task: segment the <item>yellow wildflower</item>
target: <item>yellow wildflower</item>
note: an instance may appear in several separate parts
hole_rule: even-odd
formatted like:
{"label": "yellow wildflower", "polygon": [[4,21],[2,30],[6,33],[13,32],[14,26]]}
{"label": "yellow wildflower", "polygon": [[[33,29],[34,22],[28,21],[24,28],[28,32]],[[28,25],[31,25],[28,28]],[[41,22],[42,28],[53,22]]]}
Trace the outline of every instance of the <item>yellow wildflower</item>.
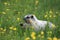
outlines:
{"label": "yellow wildflower", "polygon": [[19,19],[21,18],[17,18],[17,21],[21,20]]}
{"label": "yellow wildflower", "polygon": [[36,39],[36,35],[35,37],[36,33],[34,32],[32,32],[31,36],[33,40]]}
{"label": "yellow wildflower", "polygon": [[2,30],[5,32],[6,30],[7,29]]}
{"label": "yellow wildflower", "polygon": [[36,0],[35,4],[37,5],[39,1],[37,0]]}
{"label": "yellow wildflower", "polygon": [[52,16],[53,15],[49,15],[50,19]]}
{"label": "yellow wildflower", "polygon": [[58,40],[57,37],[54,37],[53,40]]}
{"label": "yellow wildflower", "polygon": [[17,13],[20,14],[20,12]]}
{"label": "yellow wildflower", "polygon": [[53,23],[52,26],[54,29],[56,27]]}
{"label": "yellow wildflower", "polygon": [[34,36],[32,36],[32,39],[35,40],[37,38]]}
{"label": "yellow wildflower", "polygon": [[50,37],[46,38],[49,40],[52,40],[52,38]]}
{"label": "yellow wildflower", "polygon": [[11,5],[7,2],[4,2],[4,5]]}
{"label": "yellow wildflower", "polygon": [[24,39],[26,40],[30,40],[30,38],[28,37],[26,38]]}
{"label": "yellow wildflower", "polygon": [[3,3],[6,5],[9,3],[5,2]]}
{"label": "yellow wildflower", "polygon": [[50,10],[49,13],[53,14],[52,13],[54,12]]}
{"label": "yellow wildflower", "polygon": [[33,35],[37,35],[36,34],[35,32],[32,32],[31,36]]}
{"label": "yellow wildflower", "polygon": [[18,29],[16,27],[12,29],[16,31]]}
{"label": "yellow wildflower", "polygon": [[45,32],[41,31],[41,34],[44,35],[44,33]]}
{"label": "yellow wildflower", "polygon": [[6,12],[1,12],[4,14],[6,14]]}
{"label": "yellow wildflower", "polygon": [[7,11],[11,9],[6,9]]}
{"label": "yellow wildflower", "polygon": [[0,30],[3,30],[3,28],[0,28]]}
{"label": "yellow wildflower", "polygon": [[13,29],[13,27],[9,27],[9,29]]}
{"label": "yellow wildflower", "polygon": [[49,16],[47,14],[43,17],[47,18]]}

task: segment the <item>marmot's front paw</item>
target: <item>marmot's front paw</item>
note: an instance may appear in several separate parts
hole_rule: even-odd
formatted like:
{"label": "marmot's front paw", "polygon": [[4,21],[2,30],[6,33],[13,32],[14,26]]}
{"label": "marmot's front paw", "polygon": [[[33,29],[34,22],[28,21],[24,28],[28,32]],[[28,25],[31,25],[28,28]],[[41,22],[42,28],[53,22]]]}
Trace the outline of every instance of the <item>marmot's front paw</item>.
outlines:
{"label": "marmot's front paw", "polygon": [[23,23],[21,23],[20,26],[23,26]]}

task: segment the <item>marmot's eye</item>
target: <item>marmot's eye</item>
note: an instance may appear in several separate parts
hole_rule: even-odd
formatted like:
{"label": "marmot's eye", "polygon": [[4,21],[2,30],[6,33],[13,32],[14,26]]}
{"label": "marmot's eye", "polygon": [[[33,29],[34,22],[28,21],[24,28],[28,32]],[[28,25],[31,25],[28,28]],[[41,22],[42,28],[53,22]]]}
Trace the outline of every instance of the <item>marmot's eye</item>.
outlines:
{"label": "marmot's eye", "polygon": [[33,18],[33,16],[30,17]]}
{"label": "marmot's eye", "polygon": [[25,18],[29,18],[31,17],[27,17]]}

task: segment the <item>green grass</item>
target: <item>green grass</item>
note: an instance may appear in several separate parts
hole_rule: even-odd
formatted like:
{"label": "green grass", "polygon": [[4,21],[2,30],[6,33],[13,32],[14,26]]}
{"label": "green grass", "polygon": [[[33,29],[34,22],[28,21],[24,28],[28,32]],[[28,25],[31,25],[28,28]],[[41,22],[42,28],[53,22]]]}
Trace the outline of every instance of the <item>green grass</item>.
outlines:
{"label": "green grass", "polygon": [[[47,0],[49,1],[45,0],[0,0],[0,40],[25,40],[27,38],[31,40],[33,40],[34,36],[35,37],[37,38],[35,39],[34,40],[48,40],[50,37],[50,40],[53,39],[54,40],[54,38],[56,38],[60,40],[59,37],[60,39],[60,9],[59,11],[60,7],[60,0]],[[24,22],[23,17],[28,14],[32,14],[36,15],[36,16],[39,20],[43,20],[50,21],[56,25],[56,30],[52,31],[47,29],[49,28],[46,28],[46,31],[45,29],[44,34],[41,34],[41,31],[37,32],[39,33],[35,32],[36,33],[32,35],[34,35],[32,38],[31,35],[33,31],[34,33],[34,30],[30,29],[29,30],[27,29],[25,30],[20,28],[22,27],[19,25],[21,22]],[[49,38],[48,39],[48,37],[49,37]]]}

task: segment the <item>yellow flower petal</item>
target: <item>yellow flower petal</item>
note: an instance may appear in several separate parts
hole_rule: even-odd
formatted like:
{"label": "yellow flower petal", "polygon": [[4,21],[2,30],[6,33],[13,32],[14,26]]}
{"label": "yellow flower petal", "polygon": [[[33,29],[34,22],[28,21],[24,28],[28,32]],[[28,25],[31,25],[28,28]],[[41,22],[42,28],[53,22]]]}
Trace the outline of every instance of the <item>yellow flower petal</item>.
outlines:
{"label": "yellow flower petal", "polygon": [[7,11],[11,9],[6,9]]}
{"label": "yellow flower petal", "polygon": [[56,27],[53,23],[52,26],[54,29]]}
{"label": "yellow flower petal", "polygon": [[9,29],[13,29],[13,27],[9,27]]}
{"label": "yellow flower petal", "polygon": [[52,38],[50,37],[46,38],[49,40],[52,40]]}
{"label": "yellow flower petal", "polygon": [[54,12],[51,10],[48,12],[52,14]]}
{"label": "yellow flower petal", "polygon": [[18,29],[16,27],[12,29],[16,31]]}
{"label": "yellow flower petal", "polygon": [[42,30],[41,32],[42,36],[44,33]]}
{"label": "yellow flower petal", "polygon": [[58,40],[57,37],[54,37],[53,40]]}
{"label": "yellow flower petal", "polygon": [[49,15],[50,18],[52,18],[52,15]]}
{"label": "yellow flower petal", "polygon": [[3,30],[3,28],[0,28],[0,30]]}
{"label": "yellow flower petal", "polygon": [[6,12],[1,12],[4,14],[6,14]]}
{"label": "yellow flower petal", "polygon": [[37,33],[33,32],[32,33],[31,35],[35,35]]}
{"label": "yellow flower petal", "polygon": [[31,35],[32,39],[36,39],[36,35],[35,37],[36,33],[34,32],[33,31]]}
{"label": "yellow flower petal", "polygon": [[17,18],[17,21],[21,20],[19,19],[21,18]]}
{"label": "yellow flower petal", "polygon": [[5,32],[6,30],[7,29],[2,30]]}
{"label": "yellow flower petal", "polygon": [[49,16],[47,14],[43,17],[47,18]]}
{"label": "yellow flower petal", "polygon": [[36,38],[37,37],[33,36],[32,39],[35,40]]}
{"label": "yellow flower petal", "polygon": [[9,3],[5,2],[3,3],[6,5]]}
{"label": "yellow flower petal", "polygon": [[38,0],[34,3],[37,5],[39,1]]}
{"label": "yellow flower petal", "polygon": [[26,40],[30,40],[30,38],[28,37],[26,38],[24,39]]}

